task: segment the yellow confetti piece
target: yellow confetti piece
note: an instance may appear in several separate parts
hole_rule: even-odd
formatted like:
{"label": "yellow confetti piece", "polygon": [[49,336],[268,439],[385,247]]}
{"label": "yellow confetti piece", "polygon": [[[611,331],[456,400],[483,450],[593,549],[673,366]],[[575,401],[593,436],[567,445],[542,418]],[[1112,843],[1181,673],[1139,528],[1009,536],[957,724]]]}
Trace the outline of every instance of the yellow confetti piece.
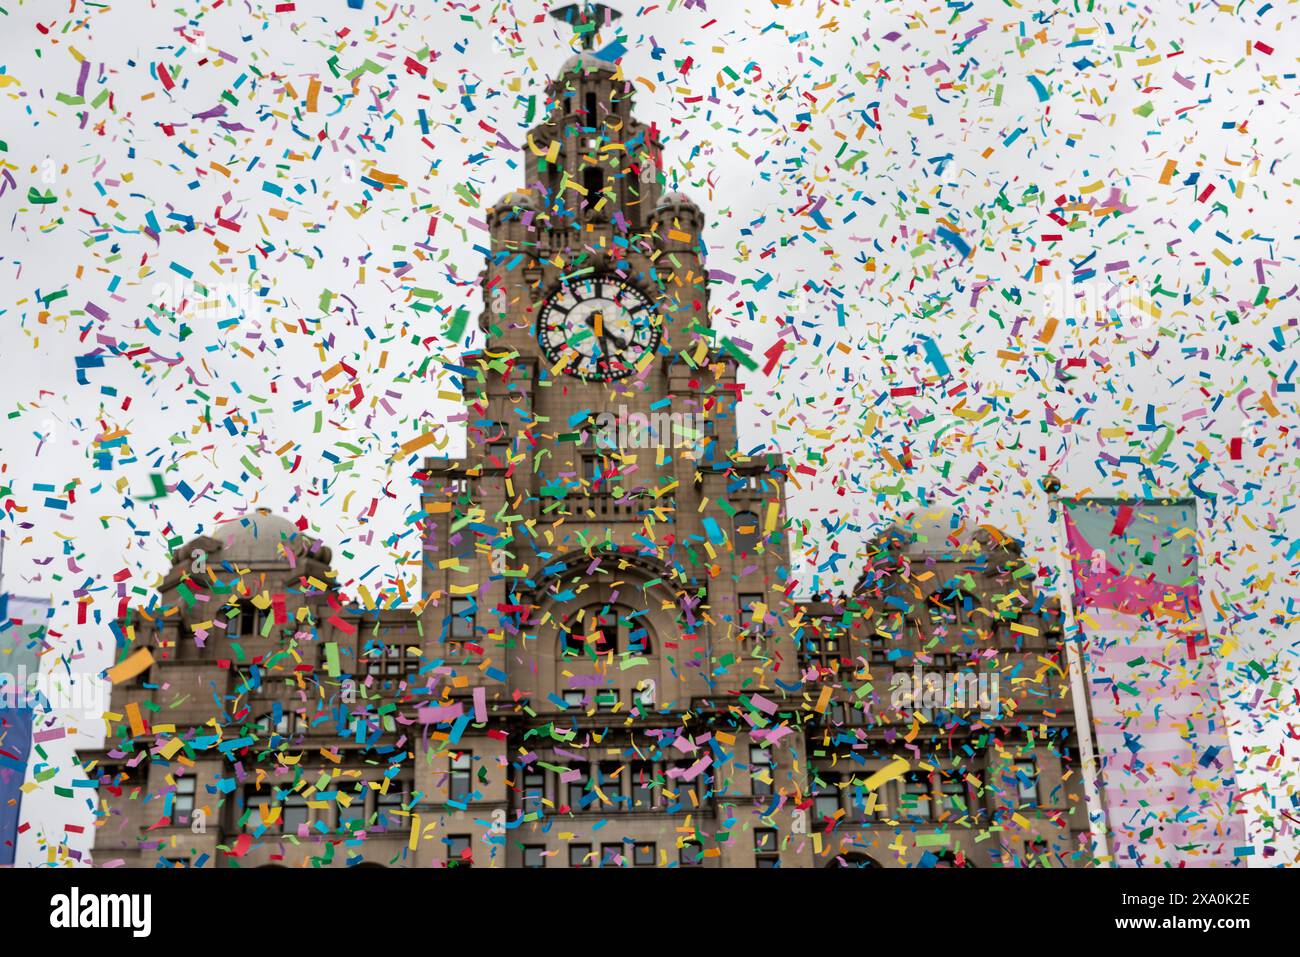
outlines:
{"label": "yellow confetti piece", "polygon": [[154,659],[148,648],[141,648],[122,661],[107,670],[107,678],[112,684],[116,685],[129,680],[148,670],[154,663]]}

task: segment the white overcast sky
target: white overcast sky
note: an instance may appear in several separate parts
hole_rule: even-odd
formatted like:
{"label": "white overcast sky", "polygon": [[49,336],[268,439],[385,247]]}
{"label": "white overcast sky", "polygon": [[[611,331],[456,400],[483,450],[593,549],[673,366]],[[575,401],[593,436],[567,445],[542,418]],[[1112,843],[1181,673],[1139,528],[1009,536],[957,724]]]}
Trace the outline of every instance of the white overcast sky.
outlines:
{"label": "white overcast sky", "polygon": [[[1258,813],[1291,807],[1296,750],[1282,729],[1296,714],[1244,666],[1257,660],[1289,689],[1296,603],[1297,395],[1276,390],[1295,358],[1295,84],[1289,15],[1171,3],[1042,16],[993,0],[954,7],[916,3],[674,3],[628,12],[625,72],[637,85],[637,115],[666,131],[669,176],[706,211],[715,328],[749,344],[759,363],[791,316],[799,339],[772,374],[747,373],[742,445],[771,447],[816,470],[790,492],[800,590],[843,588],[871,531],[918,508],[887,490],[897,486],[1020,535],[1045,563],[1052,553],[1047,501],[1037,486],[1050,467],[1073,494],[1187,493],[1189,476],[1216,500],[1201,507],[1204,588],[1228,614],[1208,620],[1233,666],[1225,693],[1237,756],[1252,796],[1252,829],[1289,861],[1298,849]],[[120,3],[106,9],[11,3],[0,39],[0,159],[18,184],[0,196],[0,353],[4,362],[0,486],[18,507],[3,522],[8,588],[56,602],[57,669],[94,673],[111,662],[119,570],[146,593],[166,568],[166,529],[185,537],[253,504],[306,520],[334,550],[342,580],[388,590],[417,548],[404,520],[418,502],[398,445],[435,426],[454,455],[464,443],[438,362],[460,354],[437,314],[412,311],[411,289],[432,290],[448,314],[467,304],[475,314],[486,205],[521,182],[527,103],[569,53],[541,4],[299,2],[287,13],[268,3]],[[86,804],[53,796],[73,778],[66,741],[48,747],[61,774],[29,795],[22,860],[38,863],[67,824],[90,826]],[[158,284],[187,288],[172,263],[232,301],[185,319],[193,331],[182,343],[170,319],[145,321]],[[1161,316],[1115,326],[1093,315],[1046,330],[1066,295],[1128,303],[1116,283],[1155,300]],[[109,344],[136,357],[109,356],[79,384],[75,360]],[[403,190],[365,193],[369,166],[407,182]],[[354,409],[351,382],[321,376],[340,359],[356,370],[363,397]],[[98,621],[78,627],[74,602],[89,597]],[[1091,255],[1097,278],[1071,286],[1073,270]],[[233,436],[220,423],[231,407],[251,424]],[[96,722],[80,720],[73,742],[97,744]],[[330,73],[332,55],[341,74],[373,62],[353,87]],[[936,231],[953,230],[972,251],[962,257]],[[304,112],[312,78],[322,83],[317,112]],[[1058,359],[1083,359],[1068,382],[1058,377]],[[167,213],[193,217],[199,228],[182,234]],[[931,350],[941,353],[952,378],[938,382]],[[151,214],[165,230],[157,241],[142,232]],[[145,502],[158,473],[171,492]],[[29,202],[28,188],[54,193],[50,205]],[[127,447],[95,445],[125,429]],[[428,69],[423,77],[403,69],[409,55]],[[907,442],[913,470],[894,472]],[[83,59],[85,105],[74,102]],[[207,494],[187,503],[178,483]]]}

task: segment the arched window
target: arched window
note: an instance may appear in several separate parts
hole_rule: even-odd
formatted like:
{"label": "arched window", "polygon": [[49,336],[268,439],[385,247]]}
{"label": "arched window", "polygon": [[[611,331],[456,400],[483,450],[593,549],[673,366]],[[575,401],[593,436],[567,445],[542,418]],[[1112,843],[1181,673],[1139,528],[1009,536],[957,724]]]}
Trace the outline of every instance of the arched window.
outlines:
{"label": "arched window", "polygon": [[744,555],[752,553],[762,538],[759,526],[759,516],[754,512],[746,510],[735,513],[733,520],[733,543],[738,554]]}
{"label": "arched window", "polygon": [[583,171],[583,186],[587,194],[587,202],[590,207],[594,207],[601,197],[601,193],[604,188],[604,173],[598,166],[588,166]]}
{"label": "arched window", "polygon": [[620,651],[620,620],[617,609],[593,605],[584,609],[580,621],[575,617],[572,628],[564,632],[564,654],[569,655],[582,655],[597,657]]}
{"label": "arched window", "polygon": [[228,607],[226,630],[226,636],[233,639],[249,639],[259,637],[262,633],[267,615],[266,611],[259,608],[250,601],[244,600]]}
{"label": "arched window", "polygon": [[562,632],[562,651],[564,655],[598,657],[613,653],[626,653],[636,655],[649,655],[652,651],[652,635],[642,616],[623,606],[591,605],[583,609],[581,620],[575,615],[570,623],[570,627]]}
{"label": "arched window", "polygon": [[975,612],[981,605],[973,596],[963,590],[949,588],[942,590],[933,597],[930,612],[932,630],[950,650],[964,644],[975,644],[979,620],[989,621]]}

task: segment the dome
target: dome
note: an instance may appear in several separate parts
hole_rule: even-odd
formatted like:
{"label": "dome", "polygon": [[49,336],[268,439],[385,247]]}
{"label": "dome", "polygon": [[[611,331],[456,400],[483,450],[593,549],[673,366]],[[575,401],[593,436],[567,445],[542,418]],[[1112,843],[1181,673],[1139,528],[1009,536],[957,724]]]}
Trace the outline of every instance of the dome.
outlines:
{"label": "dome", "polygon": [[689,208],[698,211],[699,207],[684,193],[675,191],[664,194],[661,198],[656,207],[656,211],[668,209],[672,209]]}
{"label": "dome", "polygon": [[316,543],[307,537],[288,519],[275,515],[268,509],[257,509],[242,516],[221,522],[210,535],[221,543],[220,559],[241,562],[271,562],[282,564],[286,561],[281,546],[298,554],[304,554]]}
{"label": "dome", "polygon": [[490,208],[494,212],[502,212],[516,208],[523,208],[537,211],[542,207],[535,191],[529,190],[515,190],[505,195]]}
{"label": "dome", "polygon": [[990,548],[1016,544],[1014,538],[993,525],[973,522],[959,513],[941,506],[925,506],[908,516],[894,522],[880,533],[879,539],[894,537],[905,553],[917,555],[962,554],[968,555],[977,554]]}

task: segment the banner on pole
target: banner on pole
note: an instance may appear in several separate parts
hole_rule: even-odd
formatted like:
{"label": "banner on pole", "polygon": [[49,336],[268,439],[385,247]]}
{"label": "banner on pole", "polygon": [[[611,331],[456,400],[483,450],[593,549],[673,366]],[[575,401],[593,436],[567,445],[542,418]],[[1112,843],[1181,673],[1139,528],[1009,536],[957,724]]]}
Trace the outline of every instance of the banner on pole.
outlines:
{"label": "banner on pole", "polygon": [[1116,866],[1233,866],[1248,852],[1243,816],[1235,805],[1238,789],[1219,692],[1219,662],[1204,625],[1198,582],[1195,501],[1063,500],[1068,549],[1072,568],[1075,616],[1084,636],[1083,659],[1101,771],[1102,795],[1111,836],[1110,850]]}

